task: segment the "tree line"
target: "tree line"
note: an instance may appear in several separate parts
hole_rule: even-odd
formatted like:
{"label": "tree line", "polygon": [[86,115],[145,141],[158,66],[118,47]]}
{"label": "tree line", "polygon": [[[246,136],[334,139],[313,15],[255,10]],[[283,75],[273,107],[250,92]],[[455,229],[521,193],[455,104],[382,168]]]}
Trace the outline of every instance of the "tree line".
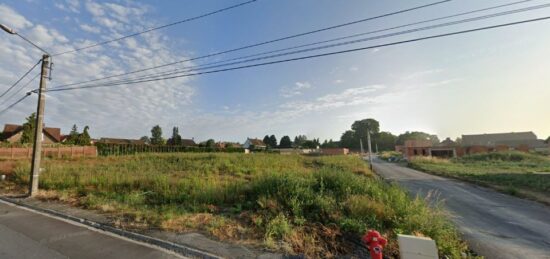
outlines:
{"label": "tree line", "polygon": [[373,151],[385,151],[394,150],[396,145],[404,145],[406,140],[428,140],[435,144],[439,143],[439,139],[437,135],[427,133],[419,131],[407,131],[399,135],[395,135],[387,131],[380,131],[380,125],[378,121],[371,118],[356,121],[351,125],[351,129],[344,132],[341,137],[338,146],[353,149],[360,149],[360,143],[362,140],[365,150],[367,143],[367,132],[369,132],[370,130],[372,147]]}

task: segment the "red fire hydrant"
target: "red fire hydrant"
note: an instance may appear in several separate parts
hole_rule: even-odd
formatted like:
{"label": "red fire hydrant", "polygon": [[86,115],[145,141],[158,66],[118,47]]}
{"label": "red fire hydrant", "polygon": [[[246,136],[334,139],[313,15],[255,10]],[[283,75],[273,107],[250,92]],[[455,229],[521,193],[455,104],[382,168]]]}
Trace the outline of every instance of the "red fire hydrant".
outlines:
{"label": "red fire hydrant", "polygon": [[382,248],[386,245],[387,241],[384,237],[382,237],[378,231],[374,230],[369,230],[366,235],[365,234],[362,238],[363,243],[367,246],[370,252],[371,256],[372,259],[383,259]]}

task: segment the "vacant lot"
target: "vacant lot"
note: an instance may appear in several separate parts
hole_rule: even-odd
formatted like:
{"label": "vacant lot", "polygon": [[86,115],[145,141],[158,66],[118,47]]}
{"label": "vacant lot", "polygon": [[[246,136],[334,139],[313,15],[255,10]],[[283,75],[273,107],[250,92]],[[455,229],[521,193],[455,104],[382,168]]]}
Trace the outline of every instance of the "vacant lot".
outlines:
{"label": "vacant lot", "polygon": [[[356,157],[348,156],[320,157],[288,156],[269,154],[149,154],[143,155],[72,160],[46,160],[40,183],[43,198],[58,199],[79,206],[109,213],[120,227],[139,229],[154,228],[179,232],[200,231],[221,240],[264,247],[293,254],[305,254],[311,257],[327,257],[352,253],[357,247],[351,240],[357,241],[366,229],[377,229],[390,238],[388,253],[395,255],[397,250],[395,239],[397,233],[424,235],[435,239],[442,255],[458,259],[465,248],[454,229],[445,219],[438,209],[429,209],[424,201],[419,199],[412,200],[399,188],[374,179],[365,163]],[[26,185],[29,169],[29,162],[17,162],[11,180],[19,185]]]}
{"label": "vacant lot", "polygon": [[417,158],[410,161],[409,165],[414,168],[431,173],[465,180],[491,186],[514,195],[523,195],[544,201],[549,201],[550,195],[550,159],[544,156],[519,152],[497,152],[499,153],[479,154],[467,156],[462,158],[449,160],[443,159]]}

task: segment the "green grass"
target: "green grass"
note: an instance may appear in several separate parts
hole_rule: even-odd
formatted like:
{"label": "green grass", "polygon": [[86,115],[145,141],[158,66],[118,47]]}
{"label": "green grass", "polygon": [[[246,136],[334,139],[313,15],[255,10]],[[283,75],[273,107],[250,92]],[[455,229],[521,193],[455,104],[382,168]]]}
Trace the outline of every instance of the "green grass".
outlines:
{"label": "green grass", "polygon": [[394,161],[402,159],[403,157],[402,153],[395,151],[383,151],[377,156],[381,159],[387,161],[393,160]]}
{"label": "green grass", "polygon": [[[269,154],[157,154],[73,160],[45,160],[40,182],[44,197],[55,198],[88,208],[110,213],[120,227],[133,228],[159,228],[171,231],[202,231],[220,239],[265,247],[294,254],[305,254],[310,257],[329,257],[353,252],[352,239],[358,240],[367,229],[376,229],[390,238],[387,253],[395,256],[397,252],[396,235],[400,233],[428,236],[436,240],[441,255],[460,259],[460,253],[466,251],[466,247],[455,230],[438,208],[429,208],[423,199],[412,199],[400,188],[375,179],[364,162],[352,156],[312,157]],[[26,184],[29,167],[28,162],[21,162],[15,170],[15,181],[19,184]]]}
{"label": "green grass", "polygon": [[440,175],[448,176],[503,188],[508,193],[517,195],[519,190],[539,193],[545,195],[550,196],[550,174],[539,174],[536,172],[550,172],[550,159],[544,156],[519,152],[495,152],[497,153],[480,154],[472,155],[461,158],[448,160],[438,159],[420,158],[412,159],[409,164],[413,168]]}

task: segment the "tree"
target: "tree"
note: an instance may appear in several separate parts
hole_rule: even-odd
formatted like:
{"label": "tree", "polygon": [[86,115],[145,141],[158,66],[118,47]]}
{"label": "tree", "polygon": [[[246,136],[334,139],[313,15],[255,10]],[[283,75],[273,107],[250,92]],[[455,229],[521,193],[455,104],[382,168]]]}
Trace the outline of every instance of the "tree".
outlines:
{"label": "tree", "polygon": [[73,124],[73,125],[69,134],[65,142],[67,144],[77,144],[79,136],[79,133],[76,124]]}
{"label": "tree", "polygon": [[339,142],[334,142],[331,138],[329,141],[325,140],[323,144],[320,146],[323,148],[338,148],[340,144]]}
{"label": "tree", "polygon": [[215,140],[213,139],[208,139],[205,144],[205,146],[211,148],[215,147]]}
{"label": "tree", "polygon": [[32,113],[29,117],[26,118],[26,122],[23,125],[22,136],[20,140],[21,143],[32,143],[34,139],[36,122],[36,113]]}
{"label": "tree", "polygon": [[147,136],[143,136],[139,139],[141,140],[146,144],[150,144],[151,142],[150,143],[150,138]]}
{"label": "tree", "polygon": [[269,138],[269,143],[272,148],[276,148],[278,145],[277,139],[276,139],[275,135],[271,135]]}
{"label": "tree", "polygon": [[359,145],[356,140],[355,132],[351,130],[348,130],[342,134],[340,141],[340,147],[345,148],[357,148],[358,144]]}
{"label": "tree", "polygon": [[[89,131],[89,126],[85,126],[83,131],[84,132],[80,134],[79,133],[75,144],[84,146],[92,144],[91,143],[91,138],[88,131]],[[76,129],[76,125],[75,124],[74,129]]]}
{"label": "tree", "polygon": [[177,127],[173,127],[172,137],[169,139],[168,139],[167,143],[170,145],[181,145],[182,143],[182,139],[180,134],[179,133],[179,128]]}
{"label": "tree", "polygon": [[292,142],[289,136],[283,136],[280,141],[280,143],[279,147],[282,148],[291,148],[292,146]]}
{"label": "tree", "polygon": [[374,119],[370,118],[354,122],[351,127],[353,131],[354,131],[358,142],[359,138],[362,138],[364,142],[365,141],[367,137],[367,131],[370,131],[371,137],[372,138],[378,134],[380,126],[379,127],[379,122]]}
{"label": "tree", "polygon": [[306,140],[307,142],[307,137],[304,135],[299,135],[295,137],[294,141],[294,145],[297,147],[302,147],[305,142]]}
{"label": "tree", "polygon": [[423,132],[414,131],[412,132],[407,131],[406,133],[400,134],[397,138],[396,144],[399,145],[404,145],[405,141],[408,140],[428,140],[435,144],[439,143],[439,139],[438,139],[437,135],[433,135]]}
{"label": "tree", "polygon": [[550,144],[550,135],[545,141],[545,143]]}
{"label": "tree", "polygon": [[152,145],[160,145],[164,144],[165,141],[164,140],[162,137],[162,130],[160,126],[158,124],[151,129],[151,136],[150,140]]}
{"label": "tree", "polygon": [[392,133],[383,131],[377,134],[374,143],[378,145],[379,152],[380,151],[388,151],[395,150],[396,140],[397,142],[397,136],[393,135]]}
{"label": "tree", "polygon": [[[461,137],[457,137],[455,140],[456,145],[461,146],[462,144],[462,138]],[[550,137],[549,138],[550,140]]]}
{"label": "tree", "polygon": [[263,142],[267,147],[271,148],[271,143],[269,135],[265,135],[264,139],[263,137]]}
{"label": "tree", "polygon": [[302,145],[303,148],[316,149],[318,146],[319,145],[315,142],[317,141],[311,140],[306,140]]}

